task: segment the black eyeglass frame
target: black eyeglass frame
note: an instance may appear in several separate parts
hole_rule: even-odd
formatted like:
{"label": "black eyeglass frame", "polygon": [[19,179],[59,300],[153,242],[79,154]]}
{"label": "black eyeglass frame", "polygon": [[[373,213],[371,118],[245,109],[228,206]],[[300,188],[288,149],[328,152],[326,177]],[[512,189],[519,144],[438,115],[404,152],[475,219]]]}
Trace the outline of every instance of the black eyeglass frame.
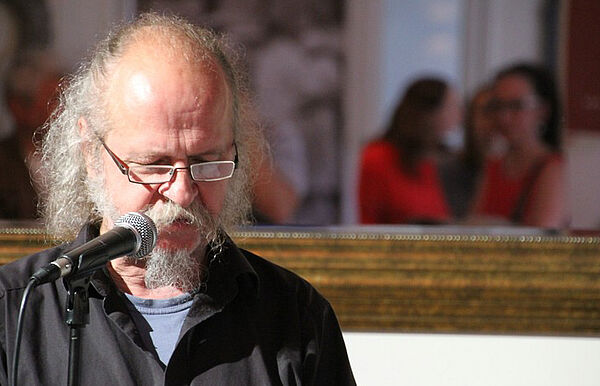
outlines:
{"label": "black eyeglass frame", "polygon": [[[235,156],[233,161],[226,160],[202,162],[189,165],[185,167],[175,167],[171,165],[144,165],[142,166],[164,167],[170,169],[169,175],[170,177],[166,181],[158,182],[147,182],[132,180],[130,173],[131,168],[122,160],[106,145],[104,141],[100,139],[101,143],[121,172],[128,177],[128,180],[132,183],[144,185],[160,185],[172,181],[174,175],[177,170],[182,170],[187,169],[189,174],[193,181],[202,182],[213,182],[225,180],[231,178],[238,166],[239,161],[238,156],[238,151],[236,142],[233,142],[235,152]],[[228,163],[233,163],[233,168],[231,173],[229,176],[212,179],[195,179],[191,172],[191,167],[197,165],[209,165],[226,164]]]}

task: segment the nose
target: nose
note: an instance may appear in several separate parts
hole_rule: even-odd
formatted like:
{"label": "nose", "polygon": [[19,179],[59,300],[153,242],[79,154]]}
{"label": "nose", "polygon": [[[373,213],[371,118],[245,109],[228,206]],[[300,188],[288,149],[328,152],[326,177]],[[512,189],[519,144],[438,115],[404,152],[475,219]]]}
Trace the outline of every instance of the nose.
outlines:
{"label": "nose", "polygon": [[492,119],[494,119],[498,122],[502,123],[506,123],[511,121],[513,117],[513,113],[504,107],[503,109],[499,109],[492,114]]}
{"label": "nose", "polygon": [[198,191],[196,183],[192,179],[187,168],[183,168],[179,169],[175,169],[173,178],[168,182],[161,185],[158,190],[161,195],[180,205],[185,208],[186,208],[195,200],[198,195]]}

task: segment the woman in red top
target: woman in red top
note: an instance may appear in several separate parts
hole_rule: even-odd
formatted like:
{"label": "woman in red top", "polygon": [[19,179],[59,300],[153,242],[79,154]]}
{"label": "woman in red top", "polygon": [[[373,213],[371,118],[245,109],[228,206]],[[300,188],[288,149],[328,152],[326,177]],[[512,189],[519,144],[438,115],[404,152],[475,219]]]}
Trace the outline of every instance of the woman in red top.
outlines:
{"label": "woman in red top", "polygon": [[427,224],[444,223],[450,220],[450,212],[444,196],[439,176],[435,157],[441,138],[445,131],[458,124],[461,117],[461,110],[458,96],[445,82],[434,78],[419,79],[410,85],[395,111],[383,137],[368,144],[363,151],[361,163],[359,187],[360,222],[367,224],[380,223],[387,224],[410,223]]}
{"label": "woman in red top", "polygon": [[568,223],[565,166],[560,150],[560,109],[558,97],[552,76],[545,69],[529,64],[518,64],[501,71],[494,81],[492,109],[496,126],[500,133],[507,140],[508,150],[502,157],[488,160],[485,175],[475,205],[475,212],[480,222],[508,222],[522,225],[555,228],[563,227]]}

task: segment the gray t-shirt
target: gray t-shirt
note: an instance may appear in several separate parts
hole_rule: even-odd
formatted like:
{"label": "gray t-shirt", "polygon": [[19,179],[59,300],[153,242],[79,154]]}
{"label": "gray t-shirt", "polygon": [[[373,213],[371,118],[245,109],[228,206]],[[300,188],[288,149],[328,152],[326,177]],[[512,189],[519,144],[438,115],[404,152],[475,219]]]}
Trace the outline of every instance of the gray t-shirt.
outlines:
{"label": "gray t-shirt", "polygon": [[166,365],[171,357],[185,319],[193,301],[193,297],[191,293],[187,293],[173,298],[165,299],[146,299],[133,296],[129,294],[125,294],[133,307],[134,313],[134,319],[142,336],[149,336],[152,344],[160,360]]}

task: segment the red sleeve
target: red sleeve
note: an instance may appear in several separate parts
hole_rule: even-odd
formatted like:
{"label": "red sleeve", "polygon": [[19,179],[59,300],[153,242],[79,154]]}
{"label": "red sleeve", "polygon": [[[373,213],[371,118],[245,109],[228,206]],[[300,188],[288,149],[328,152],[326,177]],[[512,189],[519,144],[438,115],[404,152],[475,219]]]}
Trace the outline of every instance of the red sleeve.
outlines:
{"label": "red sleeve", "polygon": [[381,146],[377,144],[371,144],[364,149],[360,165],[359,188],[359,205],[360,223],[367,224],[385,223],[385,207],[386,200],[385,198],[388,193],[386,176],[389,164],[386,160],[386,155]]}

